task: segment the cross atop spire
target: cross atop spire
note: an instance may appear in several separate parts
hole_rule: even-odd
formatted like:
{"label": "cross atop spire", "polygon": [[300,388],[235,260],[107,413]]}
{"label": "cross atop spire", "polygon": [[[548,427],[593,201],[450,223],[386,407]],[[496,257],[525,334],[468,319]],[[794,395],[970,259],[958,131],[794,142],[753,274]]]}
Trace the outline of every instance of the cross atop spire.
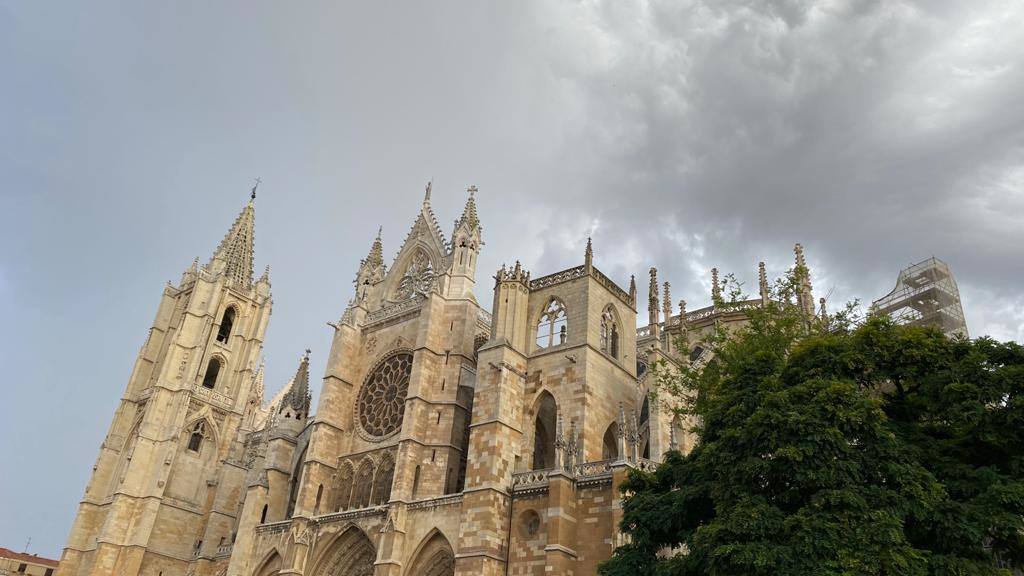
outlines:
{"label": "cross atop spire", "polygon": [[468,195],[462,215],[456,222],[456,231],[461,227],[465,226],[470,234],[479,229],[480,225],[475,199],[475,195],[478,190],[476,186],[474,185],[467,188]]}
{"label": "cross atop spire", "polygon": [[251,199],[238,216],[211,258],[210,264],[219,259],[224,263],[223,272],[227,278],[247,288],[251,286],[253,281],[254,237],[254,223],[255,217],[253,203]]}
{"label": "cross atop spire", "polygon": [[251,190],[251,200],[255,200],[256,196],[256,192],[259,185],[261,183],[261,179],[258,177],[256,178],[255,179],[255,183]]}
{"label": "cross atop spire", "polygon": [[432,190],[432,180],[427,183],[425,189],[425,193],[423,202],[425,205],[429,204]]}

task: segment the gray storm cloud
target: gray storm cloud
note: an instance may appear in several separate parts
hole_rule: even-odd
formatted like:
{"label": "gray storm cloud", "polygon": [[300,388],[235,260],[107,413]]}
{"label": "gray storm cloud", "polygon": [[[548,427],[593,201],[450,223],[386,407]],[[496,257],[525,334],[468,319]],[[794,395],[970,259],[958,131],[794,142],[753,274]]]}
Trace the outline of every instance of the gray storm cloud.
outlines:
{"label": "gray storm cloud", "polygon": [[251,2],[149,4],[100,2],[81,5],[0,2],[0,173],[6,178],[0,192],[0,365],[5,366],[5,401],[15,408],[0,423],[3,453],[31,473],[4,476],[0,499],[0,542],[15,548],[32,535],[33,551],[58,556],[88,473],[166,280],[175,279],[196,255],[206,259],[245,200],[253,177],[263,179],[257,204],[257,266],[271,264],[275,306],[266,347],[269,392],[287,381],[299,351],[312,347],[312,372],[321,371],[331,336],[324,322],[337,318],[351,294],[351,280],[379,225],[384,225],[385,256],[394,255],[417,213],[426,180],[434,179],[434,206],[446,232],[461,210],[466,187],[475,183],[486,242],[478,271],[478,297],[488,303],[489,274],[517,258],[537,276],[581,263],[587,236],[593,236],[597,266],[624,285],[636,273],[643,303],[651,265],[693,309],[709,302],[709,268],[731,271],[753,286],[759,259],[777,276],[791,264],[793,243],[804,243],[818,295],[868,301],[890,290],[900,267],[934,254],[950,263],[960,285],[971,334],[1024,341],[1023,246],[1024,242],[1024,5],[1009,1],[736,1],[351,4]]}

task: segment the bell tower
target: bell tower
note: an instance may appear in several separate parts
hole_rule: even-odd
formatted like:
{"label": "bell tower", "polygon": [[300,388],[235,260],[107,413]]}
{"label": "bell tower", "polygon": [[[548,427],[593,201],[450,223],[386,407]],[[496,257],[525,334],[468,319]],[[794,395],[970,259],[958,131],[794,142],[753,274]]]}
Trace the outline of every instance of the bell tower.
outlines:
{"label": "bell tower", "polygon": [[155,316],[99,453],[64,550],[58,575],[160,574],[184,574],[190,569],[203,570],[202,563],[211,561],[218,547],[230,542],[239,500],[231,497],[244,484],[243,436],[254,424],[246,415],[254,393],[260,396],[259,359],[271,311],[269,269],[253,281],[255,186],[252,195],[207,263],[200,266],[198,259],[184,272],[178,285],[166,285]]}

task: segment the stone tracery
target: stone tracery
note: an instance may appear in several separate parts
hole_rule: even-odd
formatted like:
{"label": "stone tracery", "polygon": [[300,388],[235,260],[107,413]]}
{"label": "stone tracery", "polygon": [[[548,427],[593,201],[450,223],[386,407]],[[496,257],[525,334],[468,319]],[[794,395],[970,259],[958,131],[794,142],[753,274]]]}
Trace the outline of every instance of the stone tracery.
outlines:
{"label": "stone tracery", "polygon": [[412,355],[407,352],[392,354],[379,364],[366,380],[359,394],[357,405],[360,425],[365,433],[377,439],[396,433],[401,426],[404,414],[404,404],[408,389],[412,366]]}
{"label": "stone tracery", "polygon": [[432,290],[436,275],[430,257],[422,250],[418,250],[402,277],[396,292],[396,299],[401,301],[409,299],[417,295],[425,295]]}

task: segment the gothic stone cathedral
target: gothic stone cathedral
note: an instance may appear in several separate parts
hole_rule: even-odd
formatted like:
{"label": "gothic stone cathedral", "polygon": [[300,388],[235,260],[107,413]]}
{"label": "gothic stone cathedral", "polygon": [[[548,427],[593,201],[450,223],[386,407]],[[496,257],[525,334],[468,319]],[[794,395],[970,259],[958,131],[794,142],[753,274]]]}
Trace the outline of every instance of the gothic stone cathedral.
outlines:
{"label": "gothic stone cathedral", "polygon": [[[700,333],[717,325],[744,321],[743,307],[766,303],[767,283],[761,268],[761,298],[727,310],[711,306],[687,313],[683,301],[674,315],[667,282],[661,292],[651,268],[647,325],[637,330],[636,282],[624,290],[595,267],[589,241],[582,265],[537,278],[518,265],[497,271],[489,314],[477,299],[476,264],[483,241],[472,188],[449,241],[441,231],[430,205],[430,189],[393,264],[385,267],[379,234],[357,272],[354,296],[336,324],[317,410],[311,414],[307,350],[291,383],[265,403],[261,349],[271,311],[269,270],[253,281],[254,203],[248,202],[207,265],[192,264],[176,286],[168,285],[97,459],[60,562],[59,576],[261,576],[276,575],[337,576],[591,574],[621,540],[619,484],[631,468],[648,468],[670,448],[690,449],[689,427],[649,397],[648,365],[706,362],[710,352],[699,347]],[[813,313],[808,283],[800,300]]]}

